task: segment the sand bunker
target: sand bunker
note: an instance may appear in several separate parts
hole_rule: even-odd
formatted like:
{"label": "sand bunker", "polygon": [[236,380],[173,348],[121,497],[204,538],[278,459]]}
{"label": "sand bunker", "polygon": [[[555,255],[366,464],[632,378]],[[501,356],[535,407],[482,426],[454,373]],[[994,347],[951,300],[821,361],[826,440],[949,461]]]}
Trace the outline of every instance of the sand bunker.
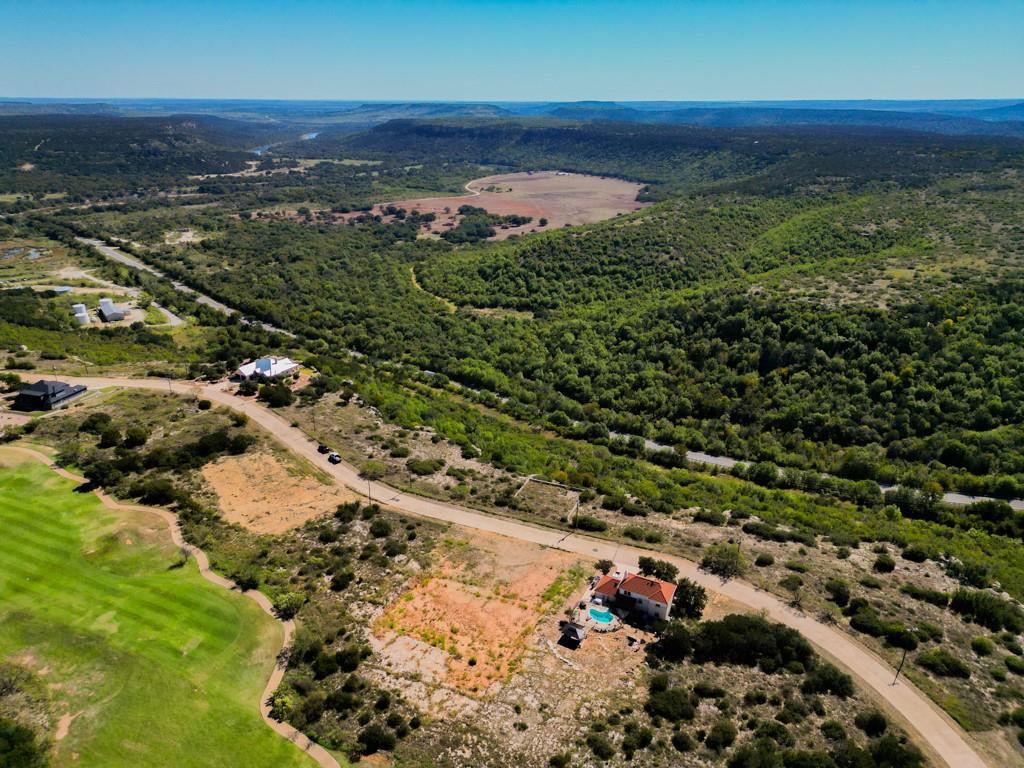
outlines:
{"label": "sand bunker", "polygon": [[293,474],[274,456],[264,453],[252,453],[239,456],[228,457],[203,467],[202,475],[218,498],[221,512],[228,521],[237,523],[257,533],[280,533],[301,524],[310,519],[332,512],[338,504],[355,499],[354,494],[337,486],[323,484],[313,477]]}

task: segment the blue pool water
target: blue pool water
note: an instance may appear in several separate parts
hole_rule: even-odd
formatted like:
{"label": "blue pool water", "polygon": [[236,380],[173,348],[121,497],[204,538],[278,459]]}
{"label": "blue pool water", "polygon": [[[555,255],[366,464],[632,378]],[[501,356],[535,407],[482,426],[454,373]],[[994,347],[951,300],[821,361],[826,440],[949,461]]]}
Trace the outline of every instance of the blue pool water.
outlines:
{"label": "blue pool water", "polygon": [[589,610],[589,615],[596,623],[607,624],[611,623],[613,618],[609,610],[592,607]]}

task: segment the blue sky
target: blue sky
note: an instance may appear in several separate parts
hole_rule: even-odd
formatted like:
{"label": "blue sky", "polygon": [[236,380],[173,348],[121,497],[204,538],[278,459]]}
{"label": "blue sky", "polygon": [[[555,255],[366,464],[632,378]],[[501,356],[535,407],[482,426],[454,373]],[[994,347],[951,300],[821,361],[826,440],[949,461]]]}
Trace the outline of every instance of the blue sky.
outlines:
{"label": "blue sky", "polygon": [[657,100],[896,98],[1024,98],[1024,0],[884,0],[746,0],[652,2],[454,1],[328,1],[140,0],[0,0],[3,45],[0,49],[0,96],[441,100]]}

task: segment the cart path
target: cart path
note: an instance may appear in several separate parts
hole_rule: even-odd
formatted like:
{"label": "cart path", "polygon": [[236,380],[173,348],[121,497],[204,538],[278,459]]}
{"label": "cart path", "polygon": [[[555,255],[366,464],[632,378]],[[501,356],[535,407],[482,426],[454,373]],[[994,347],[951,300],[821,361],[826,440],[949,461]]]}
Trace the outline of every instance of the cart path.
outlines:
{"label": "cart path", "polygon": [[916,740],[931,756],[952,768],[989,768],[970,742],[962,729],[913,684],[902,678],[897,685],[892,685],[895,671],[886,661],[837,628],[825,624],[785,604],[782,600],[741,580],[723,580],[699,569],[695,562],[647,548],[641,548],[584,535],[522,522],[399,491],[381,483],[362,479],[357,469],[346,462],[331,466],[317,451],[317,443],[281,416],[251,399],[234,396],[231,385],[149,379],[106,377],[62,377],[66,381],[91,387],[122,387],[174,392],[204,398],[247,415],[251,421],[267,430],[283,446],[314,464],[347,488],[398,511],[518,539],[596,559],[605,558],[635,567],[639,557],[655,554],[677,566],[682,575],[752,611],[759,611],[777,622],[798,630],[826,657],[849,672],[915,735]]}
{"label": "cart path", "polygon": [[[231,591],[239,591],[236,584],[211,570],[208,558],[204,551],[185,541],[175,515],[166,509],[141,505],[120,503],[101,490],[97,489],[93,492],[105,506],[114,510],[147,512],[158,516],[167,524],[173,543],[195,559],[201,576],[208,581]],[[270,717],[269,699],[280,684],[286,668],[278,661],[261,695],[259,706],[260,714],[264,722],[278,734],[292,742],[318,763],[321,768],[340,768],[339,764],[325,748],[311,740],[293,727]],[[45,464],[58,475],[79,484],[87,482],[86,478],[74,474],[52,463],[51,459],[42,453],[25,447],[8,445],[0,447],[0,451],[12,452]],[[277,620],[270,601],[262,592],[251,590],[240,593],[251,599],[266,613]],[[291,647],[295,628],[293,620],[280,621],[283,627],[282,647],[276,657]]]}

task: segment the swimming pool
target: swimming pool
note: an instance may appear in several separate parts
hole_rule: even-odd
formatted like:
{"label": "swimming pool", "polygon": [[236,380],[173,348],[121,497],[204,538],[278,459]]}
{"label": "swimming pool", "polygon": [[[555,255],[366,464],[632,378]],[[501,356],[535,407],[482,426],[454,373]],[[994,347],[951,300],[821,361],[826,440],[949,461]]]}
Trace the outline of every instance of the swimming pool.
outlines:
{"label": "swimming pool", "polygon": [[609,610],[601,608],[590,607],[589,612],[591,619],[600,624],[609,624],[613,621],[613,616]]}

